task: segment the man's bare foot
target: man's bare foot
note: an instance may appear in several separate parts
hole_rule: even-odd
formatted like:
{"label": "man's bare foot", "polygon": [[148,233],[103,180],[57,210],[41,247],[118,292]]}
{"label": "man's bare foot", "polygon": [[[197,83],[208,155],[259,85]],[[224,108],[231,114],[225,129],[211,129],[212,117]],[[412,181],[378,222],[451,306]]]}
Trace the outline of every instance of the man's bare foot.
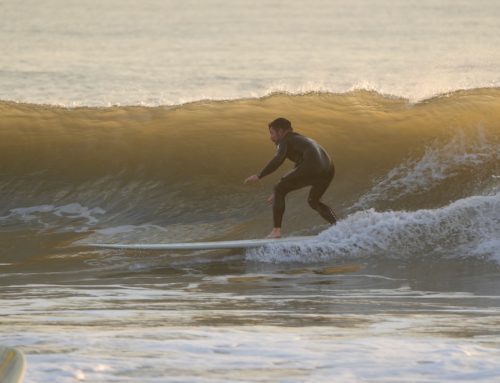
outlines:
{"label": "man's bare foot", "polygon": [[269,239],[276,239],[281,238],[281,228],[273,228],[273,229],[270,234],[265,238]]}

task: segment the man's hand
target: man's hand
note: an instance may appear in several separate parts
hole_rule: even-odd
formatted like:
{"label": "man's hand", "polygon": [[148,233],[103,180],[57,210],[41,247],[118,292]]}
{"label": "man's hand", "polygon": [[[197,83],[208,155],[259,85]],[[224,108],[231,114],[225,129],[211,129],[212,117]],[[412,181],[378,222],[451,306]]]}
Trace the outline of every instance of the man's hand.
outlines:
{"label": "man's hand", "polygon": [[260,180],[260,179],[257,174],[253,175],[252,175],[245,179],[244,183],[246,184],[250,182],[256,182]]}
{"label": "man's hand", "polygon": [[274,202],[274,198],[275,196],[273,192],[268,198],[267,201],[270,205],[271,204]]}

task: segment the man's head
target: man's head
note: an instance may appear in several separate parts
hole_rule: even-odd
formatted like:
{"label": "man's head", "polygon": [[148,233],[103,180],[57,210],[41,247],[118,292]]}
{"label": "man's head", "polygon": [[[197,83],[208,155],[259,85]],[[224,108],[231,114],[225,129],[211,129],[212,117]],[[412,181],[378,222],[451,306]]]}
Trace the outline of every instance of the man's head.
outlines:
{"label": "man's head", "polygon": [[270,135],[271,140],[276,144],[288,133],[292,131],[293,129],[290,121],[284,118],[280,117],[268,124]]}

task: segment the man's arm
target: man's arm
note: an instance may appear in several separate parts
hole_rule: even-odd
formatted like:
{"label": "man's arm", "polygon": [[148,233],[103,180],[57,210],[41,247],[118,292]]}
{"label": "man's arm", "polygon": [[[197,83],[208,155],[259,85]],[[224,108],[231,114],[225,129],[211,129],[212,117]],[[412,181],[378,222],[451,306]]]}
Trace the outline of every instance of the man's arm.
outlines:
{"label": "man's arm", "polygon": [[283,163],[286,158],[287,148],[286,142],[283,139],[277,146],[275,155],[264,168],[260,173],[253,175],[249,177],[244,181],[245,183],[258,181],[265,176],[273,172]]}
{"label": "man's arm", "polygon": [[273,172],[283,163],[286,158],[287,146],[285,140],[283,140],[277,145],[277,149],[275,155],[264,168],[257,176],[260,179]]}

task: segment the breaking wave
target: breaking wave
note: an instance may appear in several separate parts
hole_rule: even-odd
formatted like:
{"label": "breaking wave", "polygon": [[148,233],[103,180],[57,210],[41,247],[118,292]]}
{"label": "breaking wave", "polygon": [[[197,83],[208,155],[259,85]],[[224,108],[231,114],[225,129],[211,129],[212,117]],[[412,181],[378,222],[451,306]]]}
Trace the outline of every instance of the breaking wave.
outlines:
{"label": "breaking wave", "polygon": [[[347,254],[417,253],[439,248],[466,249],[468,253],[497,255],[500,158],[500,88],[484,88],[450,93],[417,103],[368,91],[358,90],[342,94],[314,93],[295,95],[280,93],[261,98],[226,101],[203,101],[176,106],[150,107],[68,108],[40,105],[0,102],[0,231],[29,229],[43,231],[87,233],[112,241],[116,235],[139,241],[245,238],[263,237],[271,226],[270,210],[265,201],[273,186],[289,164],[255,186],[243,185],[243,179],[261,169],[275,151],[268,138],[267,123],[278,116],[290,118],[296,130],[316,139],[331,153],[337,169],[336,177],[324,199],[334,207],[342,221],[335,227],[324,231],[314,243],[304,244],[292,259],[306,259],[326,253],[339,256]],[[284,232],[304,234],[321,231],[324,223],[307,205],[303,191],[288,196]],[[263,260],[282,260],[282,252],[295,253],[292,248],[263,248],[250,256]]]}

